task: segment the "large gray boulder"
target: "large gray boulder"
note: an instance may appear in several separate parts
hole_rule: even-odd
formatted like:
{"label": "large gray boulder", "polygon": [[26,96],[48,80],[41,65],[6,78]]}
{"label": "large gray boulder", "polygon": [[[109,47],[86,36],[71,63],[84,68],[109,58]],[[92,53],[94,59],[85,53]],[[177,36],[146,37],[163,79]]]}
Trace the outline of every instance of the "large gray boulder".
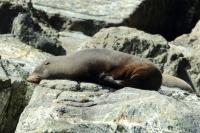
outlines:
{"label": "large gray boulder", "polygon": [[[191,133],[196,132],[200,132],[199,98],[192,94],[184,93],[179,93],[179,97],[174,93],[169,93],[172,97],[165,96],[155,91],[148,91],[131,88],[125,88],[114,91],[98,85],[87,83],[82,83],[78,84],[77,82],[64,80],[55,80],[51,81],[45,80],[39,86],[35,88],[33,95],[29,104],[22,113],[15,133],[34,133],[41,132],[39,133],[62,132],[77,132],[86,133],[95,132],[97,133],[136,132],[144,133],[149,132],[174,132],[178,133],[185,132]],[[163,88],[166,92],[168,88]]]}
{"label": "large gray boulder", "polygon": [[15,129],[18,122],[19,117],[24,108],[28,103],[32,94],[33,88],[34,90],[34,85],[30,84],[28,84],[25,80],[29,73],[29,72],[33,71],[34,68],[44,60],[49,57],[50,57],[50,55],[46,53],[42,53],[36,49],[33,48],[21,42],[17,39],[13,37],[9,34],[10,35],[0,35],[0,52],[1,56],[0,65],[0,112],[0,132],[13,133]]}

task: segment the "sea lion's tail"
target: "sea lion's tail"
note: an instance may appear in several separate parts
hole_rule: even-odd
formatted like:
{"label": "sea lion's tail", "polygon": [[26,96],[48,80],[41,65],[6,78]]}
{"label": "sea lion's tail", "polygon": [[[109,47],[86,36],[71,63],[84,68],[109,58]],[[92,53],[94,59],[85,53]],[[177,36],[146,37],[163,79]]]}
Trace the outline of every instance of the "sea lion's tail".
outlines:
{"label": "sea lion's tail", "polygon": [[187,83],[183,80],[179,78],[165,74],[162,74],[162,78],[163,76],[162,81],[162,85],[169,87],[176,87],[181,89],[184,90],[191,92],[194,92],[193,88]]}

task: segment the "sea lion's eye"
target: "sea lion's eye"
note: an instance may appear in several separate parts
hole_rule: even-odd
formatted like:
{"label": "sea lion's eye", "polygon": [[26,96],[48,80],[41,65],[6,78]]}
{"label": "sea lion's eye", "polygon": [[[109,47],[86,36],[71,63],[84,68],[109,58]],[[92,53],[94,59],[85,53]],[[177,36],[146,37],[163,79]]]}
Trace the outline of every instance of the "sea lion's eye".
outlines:
{"label": "sea lion's eye", "polygon": [[45,65],[47,65],[51,63],[49,61],[45,61],[44,64]]}

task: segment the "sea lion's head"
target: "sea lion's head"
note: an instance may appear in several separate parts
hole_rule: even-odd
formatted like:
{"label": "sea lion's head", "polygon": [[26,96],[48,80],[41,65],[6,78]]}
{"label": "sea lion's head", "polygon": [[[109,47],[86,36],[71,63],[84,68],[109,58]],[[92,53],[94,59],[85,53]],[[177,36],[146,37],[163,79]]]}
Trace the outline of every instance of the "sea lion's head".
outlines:
{"label": "sea lion's head", "polygon": [[27,79],[28,82],[37,83],[38,83],[43,79],[48,79],[50,75],[49,76],[48,67],[50,65],[49,61],[44,61],[42,64],[35,68],[35,70],[31,73]]}

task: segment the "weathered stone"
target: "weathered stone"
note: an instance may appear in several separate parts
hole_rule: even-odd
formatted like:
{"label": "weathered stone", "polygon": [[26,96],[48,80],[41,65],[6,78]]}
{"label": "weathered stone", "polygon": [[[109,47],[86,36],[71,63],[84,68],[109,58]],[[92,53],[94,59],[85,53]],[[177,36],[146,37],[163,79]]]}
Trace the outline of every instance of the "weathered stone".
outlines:
{"label": "weathered stone", "polygon": [[[0,106],[1,104],[0,109],[0,132],[1,132],[5,129],[6,125],[6,113],[10,102],[10,98],[12,94],[11,93],[11,88],[7,87],[9,88],[4,88],[2,89],[1,87],[0,92]],[[2,85],[2,84],[1,82],[1,86],[4,86],[6,85]],[[11,87],[11,84],[10,85]]]}
{"label": "weathered stone", "polygon": [[29,72],[30,72],[39,64],[44,60],[51,56],[48,54],[39,52],[38,50],[31,47],[21,42],[17,39],[12,37],[12,35],[1,35],[0,38],[0,51],[1,55],[0,66],[0,106],[0,132],[13,133],[15,129],[18,122],[19,117],[24,108],[28,103],[32,94],[34,87],[32,84],[28,84],[25,80]]}
{"label": "weathered stone", "polygon": [[[173,0],[175,1],[167,0],[162,1],[158,0],[114,0],[97,0],[92,2],[89,0],[51,0],[32,0],[34,9],[41,10],[47,13],[46,17],[49,22],[51,22],[51,25],[59,29],[68,29],[73,30],[80,31],[88,35],[92,35],[99,31],[101,28],[106,27],[123,25],[124,26],[135,27],[141,30],[151,33],[155,33],[160,34],[170,40],[179,35],[190,31],[195,24],[198,18],[200,18],[199,8],[200,8],[199,0]],[[43,14],[42,12],[38,14]]]}
{"label": "weathered stone", "polygon": [[1,0],[1,2],[8,2],[13,4],[22,5],[26,4],[26,0]]}
{"label": "weathered stone", "polygon": [[[12,62],[14,62],[25,69],[28,72],[32,71],[35,67],[47,58],[51,56],[51,55],[46,53],[42,53],[38,50],[33,48],[32,47],[25,44],[21,42],[17,39],[12,36],[13,35],[7,34],[9,35],[0,35],[0,51],[2,59],[7,59]],[[10,68],[15,69],[15,66],[13,66],[9,68],[9,66],[6,67],[9,71]],[[14,73],[12,74],[12,71],[10,71],[11,75],[15,75],[14,74]],[[8,61],[5,61],[5,65],[6,63]]]}
{"label": "weathered stone", "polygon": [[11,86],[11,80],[8,78],[2,78],[0,74],[0,90],[5,89],[6,89],[6,88]]}
{"label": "weathered stone", "polygon": [[[199,118],[200,120],[199,109],[199,98],[194,95],[190,96],[190,94],[183,94],[184,98],[177,100],[167,96],[162,95],[155,91],[147,91],[130,88],[125,88],[112,92],[105,88],[101,88],[108,91],[92,90],[95,85],[91,87],[90,91],[86,90],[82,92],[76,91],[68,91],[68,89],[57,90],[39,86],[35,90],[29,105],[25,109],[20,118],[16,131],[16,133],[23,133],[28,132],[32,133],[41,132],[80,132],[84,133],[93,132],[102,133],[106,132],[110,133],[119,132],[192,132],[199,132],[200,127]],[[58,80],[56,84],[59,84]],[[196,100],[192,99],[196,97]]]}
{"label": "weathered stone", "polygon": [[0,58],[0,90],[5,89],[9,87],[11,87],[11,81],[6,74],[3,68],[2,67],[2,63]]}
{"label": "weathered stone", "polygon": [[[8,78],[8,71],[5,71],[12,68],[11,65],[11,63],[9,66],[5,66],[4,61],[6,60],[2,59],[0,62],[0,104],[1,105],[0,110],[0,132],[12,133],[15,129],[18,122],[19,116],[20,112],[21,113],[28,101],[25,102],[24,99],[26,92],[26,86],[24,82],[23,81],[19,81],[19,77],[18,79]],[[14,73],[18,71],[21,71],[19,67],[17,68],[16,66],[15,70],[12,70],[13,77],[15,75]],[[11,82],[12,80],[12,84]]]}
{"label": "weathered stone", "polygon": [[11,87],[2,92],[1,93],[1,94],[6,92],[11,95],[8,95],[10,96],[3,99],[1,99],[7,101],[7,106],[6,106],[4,111],[0,113],[4,114],[2,115],[3,119],[2,124],[3,122],[3,127],[2,127],[0,132],[12,133],[14,132],[19,119],[19,117],[24,108],[27,104],[27,101],[25,101],[26,94],[27,88],[25,87],[27,87],[25,82],[21,80],[15,80],[14,82],[13,80]]}
{"label": "weathered stone", "polygon": [[200,47],[200,28],[200,21],[199,21],[190,34],[186,34],[181,36],[177,38],[173,41],[171,43],[171,47],[177,51],[178,51],[184,55],[189,61],[191,67],[188,71],[188,76],[189,74],[192,81],[191,81],[196,89],[196,91],[200,96],[200,73],[199,75],[200,69],[200,58],[199,60],[200,54],[199,55]]}
{"label": "weathered stone", "polygon": [[3,109],[4,110],[0,110],[1,115],[0,122],[0,132],[12,133],[15,129],[18,122],[19,117],[25,106],[26,106],[30,99],[30,96],[29,99],[26,98],[28,94],[25,93],[32,89],[33,88],[28,88],[28,86],[24,80],[24,79],[28,74],[28,72],[20,65],[15,62],[9,61],[3,58],[1,62],[4,69],[9,77],[6,83],[5,82],[4,80],[3,85],[1,83],[0,87],[4,87],[0,89],[1,101],[3,101],[3,103],[0,103]]}
{"label": "weathered stone", "polygon": [[83,82],[79,83],[75,82],[77,81],[65,80],[42,80],[40,83],[40,85],[41,87],[53,89],[65,91],[99,91],[103,90],[104,87],[104,90],[108,90],[113,91],[113,89],[108,87],[103,86],[96,84]]}
{"label": "weathered stone", "polygon": [[66,80],[51,80],[53,81],[49,80],[43,80],[40,82],[40,86],[49,88],[54,89],[60,90],[71,91],[77,91],[77,89],[79,90],[80,88],[78,83],[74,81]]}
{"label": "weathered stone", "polygon": [[27,44],[32,46],[43,51],[50,53],[54,55],[62,55],[66,54],[66,52],[60,44],[58,40],[55,38],[53,38],[53,39],[44,34],[40,25],[31,18],[30,14],[19,14],[15,19],[13,23],[12,32],[15,36],[16,36],[23,42],[27,43]]}
{"label": "weathered stone", "polygon": [[[181,0],[183,1],[175,0],[173,1],[169,0],[165,0],[161,1],[157,0],[137,0],[133,1],[129,0],[119,0],[115,1],[109,0],[99,0],[91,2],[88,0],[81,1],[79,0],[40,0],[32,0],[34,14],[35,17],[56,29],[57,30],[61,30],[66,29],[76,31],[80,31],[89,36],[93,35],[101,29],[105,27],[118,26],[126,26],[136,28],[145,31],[149,33],[158,34],[162,35],[169,40],[172,40],[179,35],[190,32],[190,31],[200,17],[200,0]],[[3,0],[2,2],[11,3],[21,5],[24,7],[32,7],[30,3],[31,0]]]}
{"label": "weathered stone", "polygon": [[89,39],[90,39],[90,37],[83,34],[84,33],[78,32],[62,31],[63,32],[59,32],[59,37],[58,39],[61,43],[62,47],[66,50],[68,54],[73,52],[80,48],[81,46],[80,44],[85,41]]}
{"label": "weathered stone", "polygon": [[26,11],[21,7],[23,6],[19,5],[15,5],[11,4],[8,2],[6,2],[0,1],[0,19],[1,17],[0,22],[0,34],[12,33],[11,32],[12,24],[14,19],[18,14],[18,13]]}
{"label": "weathered stone", "polygon": [[10,88],[11,86],[11,81],[7,76],[3,68],[2,69],[1,61],[0,59],[0,106],[1,104],[0,109],[0,132],[4,129],[6,124],[5,123],[5,116],[7,108],[9,105],[9,101],[11,94]]}
{"label": "weathered stone", "polygon": [[[163,53],[161,52],[166,52],[166,49],[169,49],[168,43],[162,36],[158,35],[152,35],[136,29],[132,28],[125,27],[121,26],[122,27],[114,27],[102,29],[101,31],[96,34],[89,40],[83,43],[83,48],[111,48],[117,50],[124,50],[124,52],[131,52],[139,55],[140,54],[147,49],[148,46],[151,45],[157,49],[155,49],[155,53],[153,53],[153,48],[147,51],[143,56],[147,57],[154,56],[158,55],[160,53],[156,53],[158,52]],[[143,47],[140,49],[134,47],[139,47],[139,46]],[[158,51],[158,49],[159,47],[162,51]],[[156,55],[151,55],[154,54]]]}

